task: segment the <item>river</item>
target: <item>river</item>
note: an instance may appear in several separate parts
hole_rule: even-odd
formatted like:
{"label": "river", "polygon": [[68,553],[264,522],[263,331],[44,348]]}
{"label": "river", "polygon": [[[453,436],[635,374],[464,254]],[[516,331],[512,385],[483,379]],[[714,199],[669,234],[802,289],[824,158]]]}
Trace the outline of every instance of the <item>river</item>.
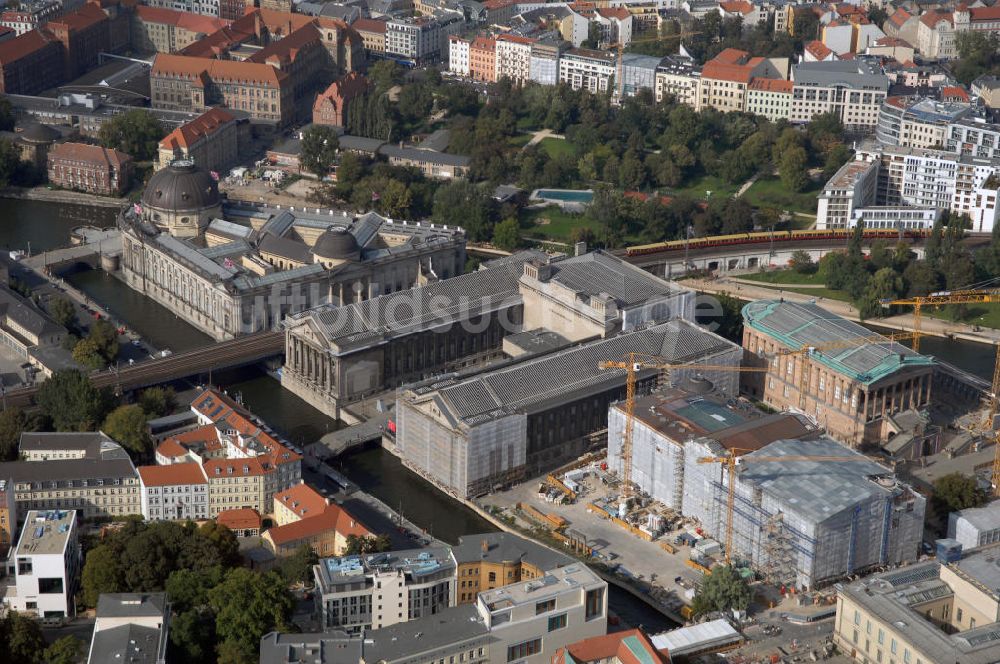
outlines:
{"label": "river", "polygon": [[[365,491],[404,513],[407,518],[442,540],[455,543],[460,535],[495,530],[493,526],[469,509],[458,504],[403,466],[397,458],[379,447],[371,447],[345,455],[339,462],[340,470]],[[209,338],[162,307],[136,294],[118,279],[99,271],[83,270],[66,276],[67,281],[113,312],[156,347],[178,351],[212,343]],[[281,387],[275,379],[256,369],[219,372],[212,381],[242,398],[248,407],[295,444],[308,444],[339,425]],[[84,224],[106,226],[113,222],[114,210],[34,201],[0,199],[0,248],[26,250],[29,241],[34,252],[67,244],[71,228]],[[924,337],[921,350],[990,380],[992,373],[994,350],[987,344]],[[626,623],[643,625],[652,632],[670,629],[672,623],[622,591],[612,588],[610,598],[612,608]]]}

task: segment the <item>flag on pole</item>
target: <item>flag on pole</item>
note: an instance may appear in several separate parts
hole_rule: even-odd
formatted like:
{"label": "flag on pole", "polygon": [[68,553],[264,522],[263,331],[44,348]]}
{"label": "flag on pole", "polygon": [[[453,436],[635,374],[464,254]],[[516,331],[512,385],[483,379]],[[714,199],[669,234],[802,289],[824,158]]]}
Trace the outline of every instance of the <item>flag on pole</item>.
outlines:
{"label": "flag on pole", "polygon": [[228,257],[227,256],[224,260],[224,267],[228,269],[230,269],[234,268],[234,264],[232,260]]}
{"label": "flag on pole", "polygon": [[142,207],[139,203],[134,203],[133,208],[134,213],[138,215],[142,215]]}
{"label": "flag on pole", "polygon": [[215,171],[210,171],[210,175],[214,181],[218,182],[220,178],[219,174]]}
{"label": "flag on pole", "polygon": [[372,194],[371,200],[374,202],[380,200],[380,196],[377,192],[373,191]]}

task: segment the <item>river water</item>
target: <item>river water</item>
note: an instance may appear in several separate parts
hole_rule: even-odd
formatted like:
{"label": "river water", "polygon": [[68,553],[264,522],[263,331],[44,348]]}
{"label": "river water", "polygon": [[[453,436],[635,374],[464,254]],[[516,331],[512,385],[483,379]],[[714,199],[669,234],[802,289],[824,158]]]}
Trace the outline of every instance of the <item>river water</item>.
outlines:
{"label": "river water", "polygon": [[[403,466],[397,458],[379,447],[369,447],[343,456],[339,462],[340,470],[365,491],[375,496],[391,507],[402,511],[408,519],[442,540],[454,543],[460,535],[496,530],[492,525],[467,508],[458,504]],[[156,347],[179,351],[212,343],[211,339],[157,304],[135,293],[119,280],[100,271],[82,270],[66,276],[66,280],[114,313]],[[292,442],[302,446],[341,426],[287,391],[273,378],[256,369],[219,372],[212,381],[242,398],[247,407]],[[26,250],[29,241],[33,252],[66,245],[71,228],[84,224],[107,226],[114,222],[114,209],[0,199],[0,248]],[[924,337],[921,350],[988,379],[992,377],[993,349],[985,344]],[[643,625],[652,632],[672,628],[672,623],[626,593],[612,587],[610,598],[612,608],[626,623]]]}

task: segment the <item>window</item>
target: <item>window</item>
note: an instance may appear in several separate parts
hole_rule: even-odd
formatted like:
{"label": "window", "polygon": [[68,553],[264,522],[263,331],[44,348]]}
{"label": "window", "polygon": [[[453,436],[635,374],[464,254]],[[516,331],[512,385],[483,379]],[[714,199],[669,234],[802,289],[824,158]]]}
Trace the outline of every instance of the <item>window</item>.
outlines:
{"label": "window", "polygon": [[548,618],[548,632],[552,632],[566,627],[567,623],[567,615],[564,613]]}
{"label": "window", "polygon": [[556,605],[555,599],[552,599],[536,603],[536,616],[541,614],[555,609]]}
{"label": "window", "polygon": [[492,583],[496,582],[496,573],[494,572],[489,572],[489,576],[488,578],[490,583]]}
{"label": "window", "polygon": [[17,563],[17,571],[18,575],[31,575],[33,570],[33,564],[31,558],[18,558]]}
{"label": "window", "polygon": [[585,599],[585,620],[591,620],[603,616],[604,604],[604,591],[602,587],[597,589],[588,590]]}
{"label": "window", "polygon": [[39,594],[61,594],[63,591],[63,578],[40,578],[38,582]]}
{"label": "window", "polygon": [[960,623],[961,625],[963,614],[963,612],[961,607],[960,607],[956,609],[956,622]]}
{"label": "window", "polygon": [[536,639],[508,647],[507,661],[511,662],[541,653],[541,639]]}

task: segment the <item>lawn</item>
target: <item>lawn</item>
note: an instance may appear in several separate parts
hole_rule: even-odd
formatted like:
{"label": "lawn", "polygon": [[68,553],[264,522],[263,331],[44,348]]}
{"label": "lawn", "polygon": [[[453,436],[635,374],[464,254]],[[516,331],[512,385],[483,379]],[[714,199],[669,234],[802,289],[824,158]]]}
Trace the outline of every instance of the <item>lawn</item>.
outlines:
{"label": "lawn", "polygon": [[[739,186],[731,184],[713,176],[706,175],[690,181],[682,187],[669,190],[669,194],[674,196],[685,195],[697,200],[704,200],[708,198],[727,198],[734,195],[738,190]],[[709,197],[706,192],[712,192]]]}
{"label": "lawn", "polygon": [[545,137],[539,144],[542,149],[548,154],[550,158],[555,158],[563,155],[567,155],[571,156],[575,155],[575,149],[573,145],[564,139],[549,137]]}
{"label": "lawn", "polygon": [[[966,314],[958,322],[990,328],[1000,329],[1000,305],[966,305]],[[951,321],[955,320],[950,310],[952,305],[932,308],[927,306],[921,310],[923,315],[943,320]],[[908,313],[913,310],[908,307],[901,307],[901,312]]]}
{"label": "lawn", "polygon": [[518,147],[522,147],[526,145],[532,138],[532,134],[519,134],[514,136],[509,139],[509,144]]}
{"label": "lawn", "polygon": [[851,302],[851,298],[846,292],[838,290],[834,290],[826,288],[780,288],[784,292],[792,292],[805,295],[818,299],[826,299],[837,300],[847,302]]}
{"label": "lawn", "polygon": [[746,275],[740,278],[771,284],[824,285],[824,278],[817,272],[810,274],[802,274],[790,269],[779,269],[777,270],[763,271],[750,275]]}
{"label": "lawn", "polygon": [[791,192],[781,183],[780,179],[774,176],[769,176],[757,180],[744,195],[745,199],[755,207],[766,207],[775,208],[783,211],[798,212],[815,215],[817,211],[817,194],[822,187],[822,183],[810,181],[806,189],[802,192]]}
{"label": "lawn", "polygon": [[551,206],[541,209],[523,210],[520,220],[523,236],[566,243],[571,243],[571,234],[574,228],[583,227],[589,228],[596,233],[600,230],[598,224],[585,215],[569,213],[556,206]]}

